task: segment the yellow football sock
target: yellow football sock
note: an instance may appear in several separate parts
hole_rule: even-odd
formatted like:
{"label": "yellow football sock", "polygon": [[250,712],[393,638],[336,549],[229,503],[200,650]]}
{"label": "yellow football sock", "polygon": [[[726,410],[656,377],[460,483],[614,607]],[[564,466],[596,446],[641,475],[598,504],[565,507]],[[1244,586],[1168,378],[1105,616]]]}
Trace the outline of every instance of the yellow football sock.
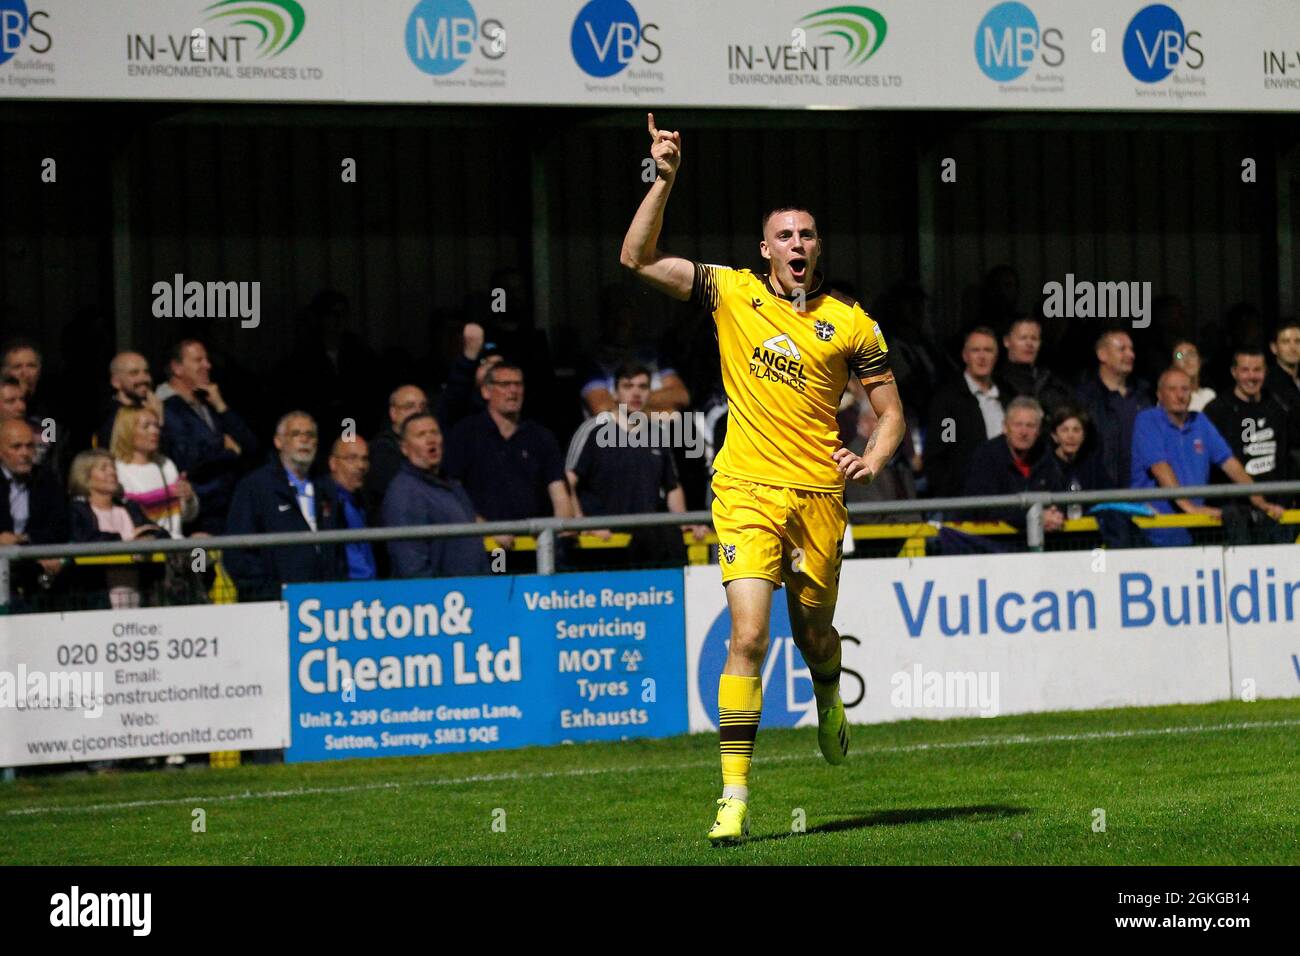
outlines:
{"label": "yellow football sock", "polygon": [[813,687],[818,709],[823,710],[834,703],[839,690],[841,669],[841,646],[837,636],[834,655],[827,660],[815,665],[807,661],[813,682]]}
{"label": "yellow football sock", "polygon": [[762,699],[762,683],[760,677],[747,677],[724,674],[720,677],[718,694],[721,761],[724,786],[747,787],[755,740],[761,717]]}

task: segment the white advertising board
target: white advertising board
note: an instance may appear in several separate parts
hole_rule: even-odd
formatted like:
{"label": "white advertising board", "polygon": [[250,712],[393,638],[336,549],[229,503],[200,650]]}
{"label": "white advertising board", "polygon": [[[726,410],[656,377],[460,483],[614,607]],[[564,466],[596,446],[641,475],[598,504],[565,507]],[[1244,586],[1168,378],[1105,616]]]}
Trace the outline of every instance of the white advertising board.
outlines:
{"label": "white advertising board", "polygon": [[1017,109],[1284,111],[1300,110],[1300,51],[1294,41],[1300,15],[1293,0],[1187,0],[1155,4],[1134,0],[975,2],[971,0],[873,0],[849,5],[803,0],[547,0],[203,0],[0,0],[0,97],[413,103],[491,103],[670,107]]}
{"label": "white advertising board", "polygon": [[[854,722],[1205,702],[1239,696],[1231,676],[1244,668],[1258,675],[1260,696],[1300,695],[1300,683],[1285,673],[1296,647],[1296,626],[1279,603],[1277,623],[1231,629],[1248,637],[1237,647],[1231,674],[1229,645],[1230,595],[1245,614],[1250,569],[1279,581],[1286,577],[1300,593],[1300,568],[1295,549],[1246,549],[1251,558],[1225,557],[1221,547],[845,561],[835,622],[844,639],[842,693]],[[715,727],[717,680],[725,660],[730,624],[718,568],[688,568],[686,584],[688,688],[692,731]],[[774,600],[769,653],[764,664],[764,725],[787,726],[816,723],[810,675],[792,640],[784,590]]]}
{"label": "white advertising board", "polygon": [[59,763],[229,750],[285,748],[289,738],[287,612],[280,602],[247,604],[21,615],[0,618],[0,766]]}
{"label": "white advertising board", "polygon": [[1295,544],[1225,549],[1225,572],[1230,585],[1226,596],[1233,693],[1238,698],[1253,696],[1268,698],[1300,696],[1300,550]]}

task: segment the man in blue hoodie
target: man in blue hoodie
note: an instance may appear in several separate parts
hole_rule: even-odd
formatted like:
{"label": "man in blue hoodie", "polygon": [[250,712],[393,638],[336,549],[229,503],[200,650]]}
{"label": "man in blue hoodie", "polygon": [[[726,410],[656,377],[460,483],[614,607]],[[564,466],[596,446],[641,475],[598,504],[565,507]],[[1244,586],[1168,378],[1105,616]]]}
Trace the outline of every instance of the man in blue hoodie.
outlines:
{"label": "man in blue hoodie", "polygon": [[[415,413],[403,421],[400,430],[402,451],[405,458],[385,495],[382,508],[384,524],[389,527],[469,523],[479,520],[464,487],[439,475],[443,449],[442,433],[435,416],[426,411]],[[403,578],[485,575],[490,567],[481,537],[388,541],[393,576]]]}

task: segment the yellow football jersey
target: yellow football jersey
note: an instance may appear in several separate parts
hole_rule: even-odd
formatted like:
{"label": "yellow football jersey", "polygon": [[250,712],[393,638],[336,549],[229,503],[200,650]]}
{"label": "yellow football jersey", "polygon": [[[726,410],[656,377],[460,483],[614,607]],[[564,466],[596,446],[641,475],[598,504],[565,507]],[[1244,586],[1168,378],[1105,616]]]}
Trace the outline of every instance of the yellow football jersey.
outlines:
{"label": "yellow football jersey", "polygon": [[715,460],[715,469],[722,474],[763,484],[817,491],[842,490],[844,482],[831,457],[839,445],[836,413],[850,373],[868,385],[892,380],[885,339],[877,323],[849,298],[819,285],[805,294],[802,303],[773,290],[767,278],[752,272],[696,263],[691,300],[709,309],[715,319],[724,389],[728,398],[729,413],[725,443]]}

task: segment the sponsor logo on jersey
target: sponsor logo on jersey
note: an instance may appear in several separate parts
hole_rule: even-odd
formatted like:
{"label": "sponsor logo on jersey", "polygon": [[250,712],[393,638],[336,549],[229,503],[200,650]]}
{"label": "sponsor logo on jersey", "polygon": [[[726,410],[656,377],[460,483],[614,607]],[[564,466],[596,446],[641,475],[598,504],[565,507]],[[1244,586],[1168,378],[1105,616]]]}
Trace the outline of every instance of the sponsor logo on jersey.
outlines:
{"label": "sponsor logo on jersey", "polygon": [[749,364],[749,371],[756,379],[779,381],[801,392],[807,389],[807,377],[804,371],[801,354],[788,335],[783,333],[766,340],[761,346],[755,346]]}
{"label": "sponsor logo on jersey", "polygon": [[801,355],[797,347],[787,333],[781,333],[764,341],[762,347],[796,360],[801,360]]}

